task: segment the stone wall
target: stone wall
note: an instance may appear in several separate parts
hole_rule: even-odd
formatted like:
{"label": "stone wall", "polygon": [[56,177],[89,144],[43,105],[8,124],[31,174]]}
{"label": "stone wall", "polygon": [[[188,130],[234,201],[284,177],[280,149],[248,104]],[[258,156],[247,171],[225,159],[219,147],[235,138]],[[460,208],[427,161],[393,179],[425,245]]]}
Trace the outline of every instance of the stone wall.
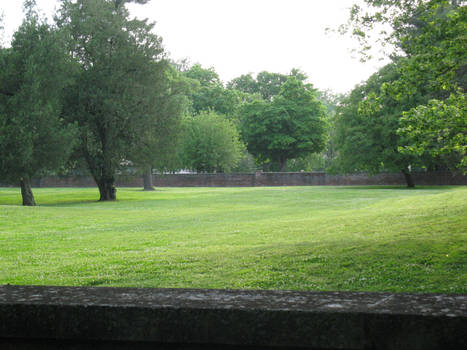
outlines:
{"label": "stone wall", "polygon": [[[91,176],[50,176],[37,179],[32,180],[32,187],[95,187],[97,186],[94,180]],[[143,187],[143,181],[141,177],[135,176],[127,176],[118,178],[117,183],[117,187]]]}
{"label": "stone wall", "polygon": [[8,350],[53,349],[178,349],[182,350],[207,349],[264,349],[326,349],[443,350],[467,348],[467,295],[402,294],[380,293],[263,291],[179,289],[157,289],[13,286],[0,286],[0,349]]}
{"label": "stone wall", "polygon": [[[314,186],[331,185],[335,186],[346,185],[406,185],[404,177],[401,173],[384,173],[371,176],[364,174],[342,175],[330,175],[323,172],[269,173],[258,172],[254,174],[249,173],[217,174],[161,174],[153,175],[153,184],[158,187],[238,187],[261,186]],[[467,185],[467,176],[453,175],[448,172],[422,172],[412,174],[416,185]],[[82,176],[80,177],[46,177],[33,180],[33,187],[96,187],[95,181],[90,177]],[[117,179],[117,187],[143,187],[143,182],[141,176],[125,176]]]}
{"label": "stone wall", "polygon": [[[322,172],[272,173],[257,172],[256,174],[172,174],[154,175],[154,182],[155,186],[166,187],[183,187],[204,186],[208,187],[239,186],[311,186],[332,185],[336,186],[343,185],[406,185],[404,177],[401,173],[384,173],[372,176],[365,174],[343,175],[330,175]],[[424,172],[422,173],[414,173],[413,177],[416,185],[467,185],[467,176],[454,176],[450,173],[444,172]]]}

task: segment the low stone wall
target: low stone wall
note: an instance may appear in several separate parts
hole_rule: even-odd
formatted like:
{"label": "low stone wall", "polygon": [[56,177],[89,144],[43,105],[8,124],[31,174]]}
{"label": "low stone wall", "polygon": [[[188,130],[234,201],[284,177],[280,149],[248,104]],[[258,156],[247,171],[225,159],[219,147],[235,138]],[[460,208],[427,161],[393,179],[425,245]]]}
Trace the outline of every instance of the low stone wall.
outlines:
{"label": "low stone wall", "polygon": [[[49,176],[38,179],[34,179],[32,182],[32,187],[97,187],[96,183],[91,176]],[[126,176],[118,179],[116,183],[117,187],[143,187],[143,181],[141,177],[137,176]]]}
{"label": "low stone wall", "polygon": [[[343,175],[330,175],[323,172],[272,173],[267,173],[259,172],[255,174],[170,174],[154,175],[154,182],[155,186],[164,187],[183,187],[204,186],[208,187],[241,186],[314,186],[331,185],[335,186],[346,185],[406,185],[404,177],[401,173],[384,173],[372,176],[365,174]],[[422,173],[414,173],[413,177],[416,185],[467,185],[467,176],[454,176],[450,173],[444,172],[424,172]]]}
{"label": "low stone wall", "polygon": [[250,291],[178,289],[95,288],[69,287],[0,286],[0,348],[5,350],[16,349],[185,349],[362,349],[409,350],[467,349],[467,295],[448,295],[329,292]]}
{"label": "low stone wall", "polygon": [[[330,185],[334,186],[349,185],[406,185],[404,177],[401,173],[383,173],[372,176],[365,174],[339,175],[330,175],[323,172],[268,173],[259,172],[255,173],[237,173],[227,174],[223,173],[213,174],[161,174],[153,175],[153,184],[158,187],[240,187],[263,186],[317,186]],[[467,185],[467,176],[453,175],[448,172],[422,172],[413,174],[415,185]],[[60,177],[55,176],[34,179],[32,183],[33,187],[97,187],[94,181],[90,176],[70,177]],[[143,187],[143,179],[139,176],[127,176],[118,178],[116,183],[117,187]]]}
{"label": "low stone wall", "polygon": [[256,177],[255,174],[244,173],[236,174],[230,174],[221,173],[217,174],[160,174],[154,175],[153,180],[154,185],[158,187],[249,187],[257,185],[255,182]]}

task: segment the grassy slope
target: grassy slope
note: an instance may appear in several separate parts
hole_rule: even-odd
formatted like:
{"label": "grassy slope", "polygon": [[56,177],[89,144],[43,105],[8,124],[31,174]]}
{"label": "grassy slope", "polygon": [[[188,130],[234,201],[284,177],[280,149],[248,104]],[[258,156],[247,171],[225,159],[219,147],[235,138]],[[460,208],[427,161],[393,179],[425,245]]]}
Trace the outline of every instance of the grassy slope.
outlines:
{"label": "grassy slope", "polygon": [[38,208],[19,207],[20,197],[17,189],[0,189],[0,284],[98,285],[116,286],[325,290],[346,290],[467,293],[467,187],[433,187],[410,190],[398,187],[279,187],[273,188],[167,188],[149,193],[136,189],[118,189],[118,202],[96,203],[97,189],[35,189]]}

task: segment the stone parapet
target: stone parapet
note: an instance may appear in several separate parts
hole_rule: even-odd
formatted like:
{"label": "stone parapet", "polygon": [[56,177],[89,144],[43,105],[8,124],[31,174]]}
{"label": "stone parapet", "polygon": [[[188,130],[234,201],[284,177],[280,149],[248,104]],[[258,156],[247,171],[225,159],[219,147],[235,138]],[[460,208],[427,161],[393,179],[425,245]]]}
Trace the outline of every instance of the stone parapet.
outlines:
{"label": "stone parapet", "polygon": [[467,295],[409,294],[341,292],[251,291],[225,290],[112,288],[13,286],[0,286],[0,349],[182,349],[411,349],[467,349]]}

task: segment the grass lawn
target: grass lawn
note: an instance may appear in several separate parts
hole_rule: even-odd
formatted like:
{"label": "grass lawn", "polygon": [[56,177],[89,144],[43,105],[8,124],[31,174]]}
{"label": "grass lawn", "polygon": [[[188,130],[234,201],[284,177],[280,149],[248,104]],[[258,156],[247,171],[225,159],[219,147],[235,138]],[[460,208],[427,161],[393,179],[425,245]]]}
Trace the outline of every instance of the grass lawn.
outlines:
{"label": "grass lawn", "polygon": [[140,189],[118,189],[116,202],[97,202],[98,189],[34,189],[38,207],[22,207],[19,189],[0,188],[0,283],[46,285],[224,288],[245,289],[334,290],[467,293],[467,187],[421,187],[414,189],[369,186],[363,187],[165,188],[152,192],[144,192]]}

